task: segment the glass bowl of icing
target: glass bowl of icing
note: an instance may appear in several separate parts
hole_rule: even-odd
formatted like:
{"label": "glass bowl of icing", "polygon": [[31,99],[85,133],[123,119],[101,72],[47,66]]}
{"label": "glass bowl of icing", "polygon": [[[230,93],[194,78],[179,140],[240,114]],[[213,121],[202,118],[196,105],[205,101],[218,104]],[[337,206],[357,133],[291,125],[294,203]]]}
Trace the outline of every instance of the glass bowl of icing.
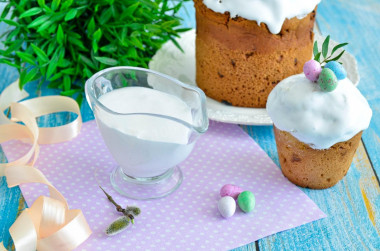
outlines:
{"label": "glass bowl of icing", "polygon": [[176,190],[181,184],[183,177],[179,164],[189,156],[199,136],[208,130],[208,120],[205,101],[205,94],[199,88],[185,84],[173,78],[151,70],[134,67],[121,67],[110,68],[100,71],[87,80],[85,86],[86,98],[93,112],[102,137],[108,149],[118,165],[111,171],[110,178],[113,188],[121,194],[130,198],[143,200],[164,197]]}

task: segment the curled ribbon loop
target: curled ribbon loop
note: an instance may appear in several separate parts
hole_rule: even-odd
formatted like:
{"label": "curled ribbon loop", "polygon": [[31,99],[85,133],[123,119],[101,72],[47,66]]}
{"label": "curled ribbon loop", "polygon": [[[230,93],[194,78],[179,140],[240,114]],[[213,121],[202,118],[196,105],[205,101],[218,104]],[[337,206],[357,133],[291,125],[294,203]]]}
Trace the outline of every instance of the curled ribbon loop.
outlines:
{"label": "curled ribbon loop", "polygon": [[[39,149],[38,143],[43,144],[57,143],[69,140],[78,136],[82,123],[79,107],[73,99],[66,97],[56,96],[40,97],[16,103],[12,103],[27,97],[27,93],[18,89],[18,80],[5,89],[0,97],[0,143],[16,139],[29,139],[32,145],[30,150],[22,157],[12,162],[0,164],[0,176],[6,175],[9,188],[25,183],[40,183],[48,185],[50,197],[40,196],[30,208],[24,210],[11,227],[10,232],[17,251],[37,250],[71,250],[77,247],[91,235],[91,231],[81,210],[70,210],[64,197],[46,178],[39,170],[33,167],[34,163],[38,157]],[[62,111],[77,113],[77,118],[71,122],[63,126],[47,128],[38,128],[35,117]],[[10,105],[12,113],[12,120],[8,119],[3,113]],[[23,121],[24,125],[15,123],[15,121]],[[0,250],[4,247],[0,244]]]}

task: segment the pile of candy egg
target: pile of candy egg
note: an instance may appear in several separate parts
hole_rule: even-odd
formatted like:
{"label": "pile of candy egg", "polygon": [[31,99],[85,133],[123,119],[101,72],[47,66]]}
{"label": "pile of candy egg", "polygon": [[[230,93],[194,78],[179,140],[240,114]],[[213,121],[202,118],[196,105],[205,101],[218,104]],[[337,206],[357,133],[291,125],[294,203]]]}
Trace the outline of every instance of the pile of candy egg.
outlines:
{"label": "pile of candy egg", "polygon": [[249,191],[245,191],[237,185],[226,184],[221,188],[220,193],[221,198],[218,203],[218,209],[220,213],[224,218],[228,218],[234,215],[236,208],[236,199],[238,205],[243,212],[248,213],[252,211],[255,207],[255,197],[253,193]]}

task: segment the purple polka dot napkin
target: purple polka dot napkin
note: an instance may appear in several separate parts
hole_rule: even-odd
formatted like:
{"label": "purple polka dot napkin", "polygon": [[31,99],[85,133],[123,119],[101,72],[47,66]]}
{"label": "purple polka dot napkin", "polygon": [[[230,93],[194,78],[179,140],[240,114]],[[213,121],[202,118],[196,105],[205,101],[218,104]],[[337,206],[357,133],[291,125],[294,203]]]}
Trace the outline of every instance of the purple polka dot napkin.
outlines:
{"label": "purple polka dot napkin", "polygon": [[[41,170],[49,180],[67,199],[71,209],[80,208],[84,213],[93,233],[89,239],[78,248],[78,250],[226,250],[244,245],[269,235],[320,219],[326,216],[299,188],[289,182],[282,174],[280,170],[252,138],[236,125],[217,123],[211,123],[208,132],[201,136],[189,158],[180,164],[184,175],[183,183],[177,191],[165,198],[148,201],[135,201],[121,196],[109,186],[104,187],[120,205],[138,205],[143,213],[135,219],[135,224],[123,232],[112,237],[107,237],[104,232],[107,226],[120,215],[98,187],[94,172],[99,169],[107,171],[117,165],[109,153],[101,137],[95,121],[84,123],[79,136],[71,141],[59,144],[41,145],[40,155],[35,166]],[[253,212],[247,214],[238,209],[233,217],[225,219],[220,216],[217,207],[220,188],[225,184],[234,184],[253,192],[256,198],[256,206]],[[38,184],[20,185],[24,196],[29,206],[41,194],[48,194],[46,187]],[[29,149],[27,145],[15,140],[3,146],[9,160],[14,160]],[[102,175],[99,182],[103,184],[108,183],[109,175]]]}

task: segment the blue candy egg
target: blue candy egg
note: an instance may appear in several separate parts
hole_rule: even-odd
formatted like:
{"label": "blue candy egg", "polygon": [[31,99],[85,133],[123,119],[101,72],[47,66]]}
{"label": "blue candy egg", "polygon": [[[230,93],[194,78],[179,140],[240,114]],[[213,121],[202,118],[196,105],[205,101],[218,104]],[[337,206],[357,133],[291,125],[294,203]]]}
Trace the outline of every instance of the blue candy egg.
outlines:
{"label": "blue candy egg", "polygon": [[329,61],[324,67],[329,69],[333,71],[338,80],[342,80],[342,79],[346,78],[347,74],[347,73],[344,67],[339,63],[335,61]]}

